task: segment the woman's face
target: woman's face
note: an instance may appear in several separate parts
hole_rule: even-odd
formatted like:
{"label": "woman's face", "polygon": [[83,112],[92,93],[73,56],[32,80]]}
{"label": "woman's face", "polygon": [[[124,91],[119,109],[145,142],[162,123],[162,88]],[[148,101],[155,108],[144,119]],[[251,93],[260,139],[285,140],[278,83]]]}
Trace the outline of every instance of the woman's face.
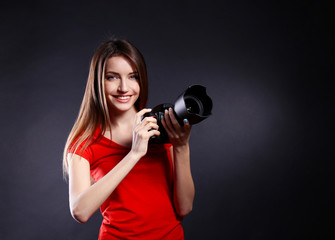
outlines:
{"label": "woman's face", "polygon": [[104,87],[105,85],[105,94],[108,105],[112,113],[122,113],[131,110],[135,109],[134,105],[138,98],[140,93],[140,87],[138,81],[138,73],[123,56],[113,56],[106,61]]}

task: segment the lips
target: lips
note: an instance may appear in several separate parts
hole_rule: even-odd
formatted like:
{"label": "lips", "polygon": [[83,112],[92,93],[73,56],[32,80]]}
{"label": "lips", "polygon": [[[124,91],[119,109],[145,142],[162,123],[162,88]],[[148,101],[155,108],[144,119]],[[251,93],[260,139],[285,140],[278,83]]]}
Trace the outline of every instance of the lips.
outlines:
{"label": "lips", "polygon": [[129,102],[129,100],[130,100],[132,96],[130,95],[113,95],[113,96],[118,102],[125,103]]}

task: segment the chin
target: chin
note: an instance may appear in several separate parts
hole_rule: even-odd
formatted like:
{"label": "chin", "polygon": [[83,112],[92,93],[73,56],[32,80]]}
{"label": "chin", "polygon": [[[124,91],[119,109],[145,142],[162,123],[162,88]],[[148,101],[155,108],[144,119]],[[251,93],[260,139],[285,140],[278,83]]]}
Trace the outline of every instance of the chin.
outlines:
{"label": "chin", "polygon": [[124,113],[128,111],[130,111],[136,109],[134,103],[121,104],[119,103],[117,104],[112,104],[110,107],[111,110],[117,112]]}

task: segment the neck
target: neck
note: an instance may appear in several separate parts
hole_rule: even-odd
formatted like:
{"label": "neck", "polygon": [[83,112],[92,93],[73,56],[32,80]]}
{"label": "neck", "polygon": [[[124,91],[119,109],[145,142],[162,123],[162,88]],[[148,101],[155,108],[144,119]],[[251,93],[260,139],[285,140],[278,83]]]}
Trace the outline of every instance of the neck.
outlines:
{"label": "neck", "polygon": [[125,112],[113,112],[113,110],[110,111],[111,126],[112,128],[116,128],[121,126],[128,125],[128,126],[133,124],[134,122],[135,116],[137,112],[135,108],[136,107],[134,107],[129,110]]}

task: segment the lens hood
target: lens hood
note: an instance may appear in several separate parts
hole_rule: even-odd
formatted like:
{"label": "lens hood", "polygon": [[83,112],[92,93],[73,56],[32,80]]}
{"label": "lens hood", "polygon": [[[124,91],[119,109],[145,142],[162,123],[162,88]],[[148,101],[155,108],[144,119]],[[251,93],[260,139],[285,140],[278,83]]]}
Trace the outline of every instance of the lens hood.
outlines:
{"label": "lens hood", "polygon": [[207,95],[205,87],[200,85],[192,85],[185,90],[177,99],[174,105],[174,110],[176,114],[179,119],[188,119],[190,124],[194,124],[198,123],[202,121],[211,115],[211,112],[213,104],[211,98]]}

